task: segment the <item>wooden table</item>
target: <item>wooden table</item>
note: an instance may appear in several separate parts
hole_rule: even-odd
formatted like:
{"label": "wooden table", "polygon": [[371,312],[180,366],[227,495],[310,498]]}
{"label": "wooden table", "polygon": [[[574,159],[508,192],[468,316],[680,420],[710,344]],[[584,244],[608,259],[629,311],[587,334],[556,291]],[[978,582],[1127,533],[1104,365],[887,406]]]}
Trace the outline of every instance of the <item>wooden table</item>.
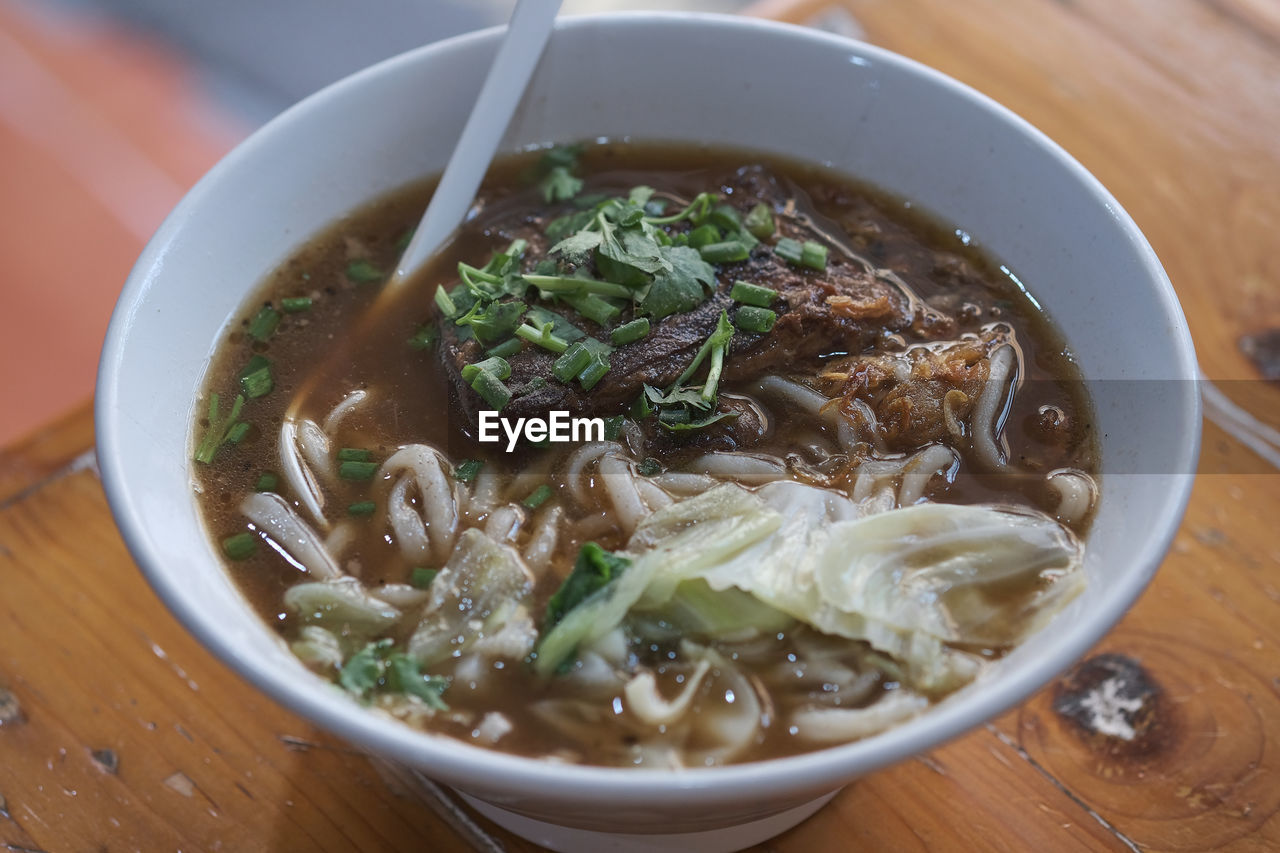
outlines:
{"label": "wooden table", "polygon": [[[0,455],[0,848],[11,850],[530,850],[527,844],[474,817],[414,772],[365,757],[268,701],[208,655],[167,613],[136,571],[111,522],[89,449],[93,422],[88,405]],[[1201,471],[1185,523],[1159,575],[1136,607],[1076,671],[1003,717],[938,750],[848,787],[830,806],[765,850],[1280,850],[1280,543],[1273,534],[1280,511],[1280,475],[1263,460],[1278,449],[1218,411],[1207,427]],[[1280,9],[1266,0],[805,0],[763,4],[754,11],[854,33],[932,65],[990,94],[1049,133],[1103,180],[1139,222],[1163,260],[1188,312],[1204,370],[1226,394],[1266,421],[1280,423],[1280,388],[1262,382],[1238,341],[1280,326]],[[1118,675],[1126,683],[1128,739],[1099,732],[1079,703],[1090,688]]]}

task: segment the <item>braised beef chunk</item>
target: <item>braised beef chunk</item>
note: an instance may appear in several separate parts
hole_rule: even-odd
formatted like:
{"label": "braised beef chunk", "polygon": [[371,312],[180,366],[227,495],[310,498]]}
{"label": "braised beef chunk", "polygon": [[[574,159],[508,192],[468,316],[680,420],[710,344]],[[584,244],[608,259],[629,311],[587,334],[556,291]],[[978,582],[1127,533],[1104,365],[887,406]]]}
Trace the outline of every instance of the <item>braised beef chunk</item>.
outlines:
{"label": "braised beef chunk", "polygon": [[[750,166],[727,176],[719,185],[720,194],[742,217],[761,201],[775,212],[776,236],[755,246],[745,260],[715,265],[715,288],[697,307],[652,321],[649,334],[637,341],[616,347],[609,357],[610,370],[587,392],[576,382],[565,384],[552,377],[557,354],[527,342],[507,359],[512,372],[505,384],[513,396],[503,409],[504,417],[542,416],[549,410],[566,410],[576,416],[611,416],[627,410],[642,393],[644,385],[665,389],[681,376],[715,328],[723,310],[732,319],[741,306],[729,297],[734,281],[743,280],[778,291],[779,297],[769,306],[778,316],[768,333],[735,332],[724,371],[725,380],[741,379],[796,368],[820,355],[834,351],[863,352],[886,334],[909,328],[914,320],[911,298],[893,283],[866,271],[862,263],[833,246],[824,270],[810,269],[787,262],[774,251],[772,244],[781,237],[830,245],[829,236],[808,218],[796,215],[798,189],[784,186],[766,169]],[[442,320],[440,353],[462,414],[475,426],[480,411],[491,408],[462,376],[462,368],[485,359],[487,348],[450,321]],[[551,247],[543,232],[546,223],[514,212],[509,218],[492,209],[490,230],[497,245],[521,238],[530,244],[520,268],[528,273]],[[639,316],[631,305],[602,327],[565,305],[551,307],[590,337],[609,342],[611,330]],[[734,430],[722,425],[714,435],[730,435]],[[596,278],[609,278],[596,269]]]}

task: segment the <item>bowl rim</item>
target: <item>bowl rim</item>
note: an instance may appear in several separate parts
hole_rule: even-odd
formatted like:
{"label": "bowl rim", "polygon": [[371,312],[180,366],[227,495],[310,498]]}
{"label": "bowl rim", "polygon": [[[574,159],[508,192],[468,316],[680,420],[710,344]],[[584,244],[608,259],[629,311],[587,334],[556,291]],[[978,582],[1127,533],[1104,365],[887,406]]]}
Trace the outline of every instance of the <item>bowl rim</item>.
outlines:
{"label": "bowl rim", "polygon": [[[837,787],[862,774],[938,746],[1018,704],[1082,657],[1125,613],[1149,583],[1176,533],[1190,496],[1193,474],[1175,475],[1155,526],[1146,532],[1137,562],[1142,563],[1086,618],[1067,627],[1038,665],[988,683],[984,695],[953,704],[941,703],[922,716],[873,737],[790,756],[718,767],[672,770],[563,764],[505,753],[428,732],[370,713],[340,695],[330,696],[264,662],[242,657],[197,609],[187,608],[179,594],[180,576],[166,570],[151,549],[141,509],[120,452],[124,430],[119,407],[120,375],[138,305],[153,285],[172,239],[181,232],[190,211],[202,205],[222,176],[253,157],[264,141],[341,93],[396,74],[431,57],[472,50],[497,40],[506,29],[501,25],[428,44],[369,66],[312,94],[262,126],[219,161],[179,202],[144,248],[122,290],[107,331],[98,372],[95,403],[96,449],[103,487],[123,539],[155,592],[189,632],[222,662],[279,703],[329,731],[384,755],[396,756],[449,783],[465,785],[468,780],[511,791],[538,790],[552,777],[561,797],[589,801],[610,800],[624,794],[638,802],[655,802],[696,793],[704,802],[725,802],[768,789]],[[1179,359],[1173,367],[1179,379],[1195,379],[1197,372],[1194,348],[1181,306],[1155,253],[1130,216],[1094,176],[1048,136],[995,100],[928,66],[875,45],[787,23],[718,13],[626,11],[559,18],[556,33],[587,26],[703,26],[738,35],[803,40],[818,48],[843,50],[921,79],[966,102],[1052,156],[1104,208],[1135,249],[1157,303],[1168,320]],[[1193,472],[1200,441],[1200,399],[1193,382],[1180,382],[1183,444],[1169,471]]]}

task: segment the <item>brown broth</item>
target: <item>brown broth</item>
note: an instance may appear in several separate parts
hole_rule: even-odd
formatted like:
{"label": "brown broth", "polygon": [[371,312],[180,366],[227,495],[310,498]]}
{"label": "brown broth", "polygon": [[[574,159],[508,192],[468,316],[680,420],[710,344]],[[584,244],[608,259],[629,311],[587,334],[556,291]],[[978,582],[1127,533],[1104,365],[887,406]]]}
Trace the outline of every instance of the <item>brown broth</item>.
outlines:
{"label": "brown broth", "polygon": [[[238,371],[253,354],[265,355],[273,363],[275,390],[246,404],[243,418],[253,426],[242,444],[221,450],[212,465],[197,465],[197,484],[206,525],[216,541],[245,530],[237,504],[265,472],[277,472],[276,439],[293,393],[310,388],[301,415],[320,421],[351,389],[372,388],[374,400],[342,421],[337,446],[365,448],[382,461],[405,443],[425,443],[447,450],[455,463],[471,457],[516,476],[516,465],[532,464],[528,454],[513,457],[470,440],[466,423],[452,413],[448,382],[432,350],[413,350],[407,343],[419,326],[433,316],[434,279],[447,279],[460,258],[479,264],[511,239],[484,227],[486,207],[541,203],[525,178],[536,154],[506,159],[494,168],[480,193],[487,203],[430,270],[388,310],[364,319],[381,285],[354,282],[345,274],[350,261],[365,260],[380,270],[393,269],[401,238],[420,216],[433,189],[430,182],[409,186],[358,210],[317,236],[268,276],[224,335],[201,393],[234,397]],[[725,150],[608,144],[590,147],[581,162],[588,191],[644,183],[691,196],[737,165],[762,162],[794,181],[812,200],[814,210],[839,224],[867,258],[902,275],[926,301],[957,316],[959,335],[1000,319],[1015,328],[1027,372],[1004,429],[1012,453],[1023,469],[1043,472],[1068,466],[1096,474],[1096,442],[1090,428],[1090,410],[1071,354],[1046,317],[992,258],[947,227],[895,197],[816,167]],[[556,681],[543,682],[518,663],[510,663],[474,690],[455,680],[446,697],[454,709],[505,712],[517,725],[501,743],[502,750],[535,756],[555,752],[564,741],[554,729],[523,712],[531,701],[561,695]],[[281,603],[285,590],[304,576],[269,549],[261,548],[249,559],[228,562],[228,570],[257,612],[286,638],[293,639],[299,622]],[[408,580],[411,571],[380,516],[351,520],[356,534],[342,568],[369,586]],[[1042,477],[980,474],[964,461],[956,478],[929,491],[930,499],[960,503],[1001,502],[1038,506],[1047,502]],[[254,342],[246,331],[259,306],[293,296],[312,296],[311,311],[285,315],[268,343]],[[595,763],[625,763],[632,734],[602,725],[598,745],[576,744],[570,758]],[[540,579],[533,596],[535,619],[568,571],[584,536],[560,542],[552,570]],[[775,724],[741,760],[757,760],[816,748]],[[387,491],[363,482],[343,482],[327,492],[333,507],[346,507]],[[1038,425],[1044,407],[1055,407],[1070,419],[1071,429],[1048,440]],[[475,723],[441,716],[430,727],[466,740],[474,737]],[[815,633],[801,628],[777,636],[774,652],[784,659],[793,643]],[[794,425],[782,416],[773,444],[753,449],[782,453]],[[593,530],[591,538],[610,549],[623,546],[621,530]],[[656,662],[672,649],[655,645],[641,654]],[[854,662],[867,651],[861,644],[844,641]],[[526,473],[523,479],[530,493],[541,480]],[[701,692],[708,695],[724,687],[709,680]],[[679,453],[663,463],[678,470]],[[882,677],[875,690],[892,687]],[[658,676],[669,681],[678,667]]]}

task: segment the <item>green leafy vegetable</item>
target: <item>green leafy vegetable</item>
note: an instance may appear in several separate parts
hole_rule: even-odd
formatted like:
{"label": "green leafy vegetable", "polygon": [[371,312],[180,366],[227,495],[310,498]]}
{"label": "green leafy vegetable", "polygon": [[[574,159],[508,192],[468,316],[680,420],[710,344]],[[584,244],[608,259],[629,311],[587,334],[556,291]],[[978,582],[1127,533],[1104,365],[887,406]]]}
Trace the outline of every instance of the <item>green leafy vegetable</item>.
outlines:
{"label": "green leafy vegetable", "polygon": [[630,559],[612,553],[593,542],[587,542],[581,548],[574,566],[569,575],[549,600],[543,626],[544,633],[552,629],[571,611],[591,595],[617,578],[630,566]]}
{"label": "green leafy vegetable", "polygon": [[761,202],[754,206],[743,222],[745,229],[759,240],[766,240],[774,234],[775,226],[772,210],[768,204]]}
{"label": "green leafy vegetable", "polygon": [[415,332],[408,342],[410,347],[416,350],[424,350],[430,348],[437,342],[439,335],[437,327],[432,323],[423,323]]}
{"label": "green leafy vegetable", "polygon": [[647,294],[639,306],[639,311],[655,320],[677,313],[689,311],[701,304],[716,284],[715,269],[702,258],[697,250],[687,247],[663,247],[662,253],[671,265],[671,271],[656,276]]}
{"label": "green leafy vegetable", "polygon": [[523,301],[495,302],[486,302],[477,301],[467,313],[457,319],[455,323],[460,326],[470,326],[477,340],[487,345],[510,337],[519,325],[527,307]]}
{"label": "green leafy vegetable", "polygon": [[578,194],[583,187],[584,182],[570,173],[569,169],[563,166],[554,166],[542,180],[540,184],[544,200],[549,203],[568,201]]}

